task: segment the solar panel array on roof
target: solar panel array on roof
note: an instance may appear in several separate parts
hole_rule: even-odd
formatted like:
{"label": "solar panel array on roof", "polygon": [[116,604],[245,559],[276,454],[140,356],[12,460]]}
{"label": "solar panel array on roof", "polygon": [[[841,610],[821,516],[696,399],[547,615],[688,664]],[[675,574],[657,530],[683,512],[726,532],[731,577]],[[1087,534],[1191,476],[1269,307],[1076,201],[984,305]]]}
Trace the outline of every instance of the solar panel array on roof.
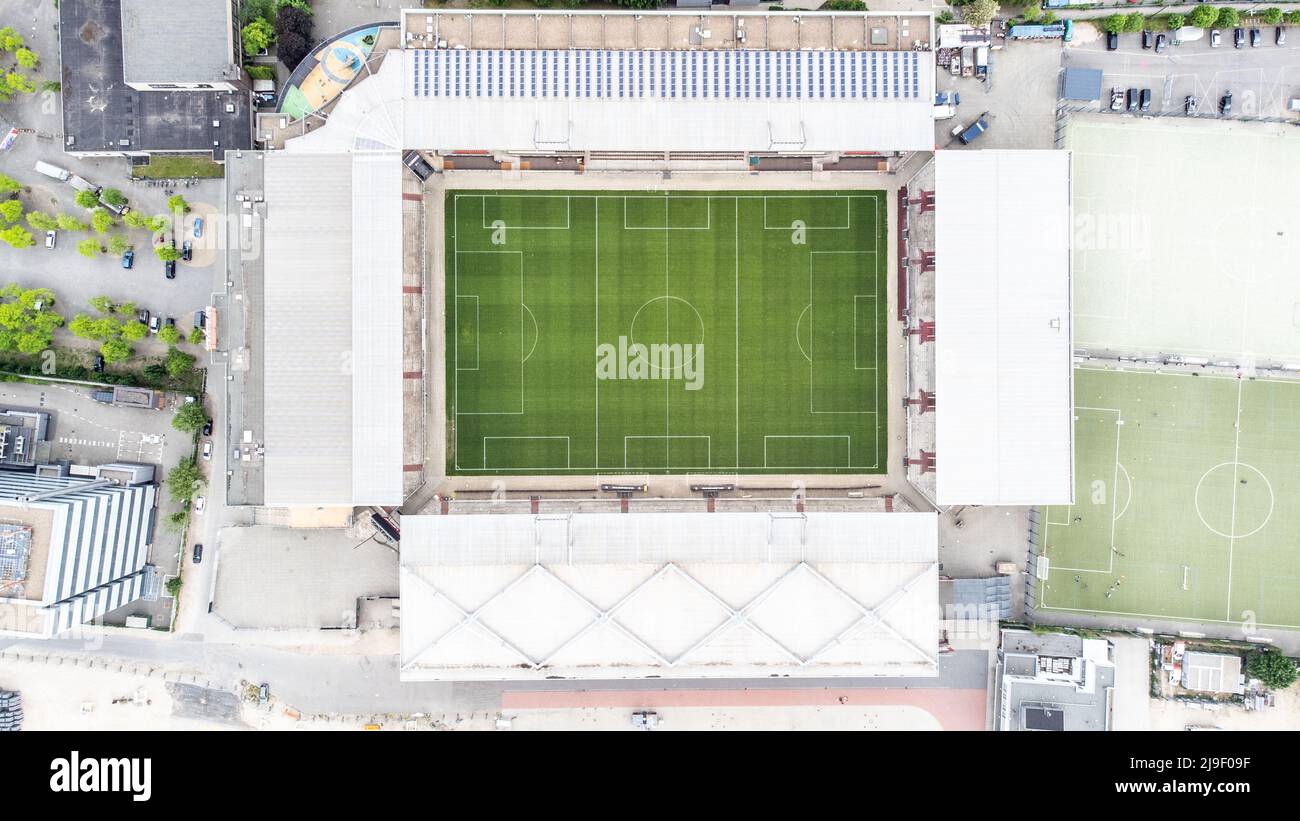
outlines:
{"label": "solar panel array on roof", "polygon": [[921,96],[918,52],[872,51],[766,51],[458,50],[418,50],[413,61],[410,92],[415,97],[538,98],[796,99],[915,99]]}

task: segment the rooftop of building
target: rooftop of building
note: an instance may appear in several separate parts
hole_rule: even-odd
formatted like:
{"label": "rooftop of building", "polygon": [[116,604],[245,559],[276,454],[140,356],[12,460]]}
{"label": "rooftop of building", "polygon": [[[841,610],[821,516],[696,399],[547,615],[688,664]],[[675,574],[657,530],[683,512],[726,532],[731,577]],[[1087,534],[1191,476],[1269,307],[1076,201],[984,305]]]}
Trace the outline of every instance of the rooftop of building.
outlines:
{"label": "rooftop of building", "polygon": [[237,81],[240,77],[241,67],[235,61],[233,7],[231,0],[186,0],[183,14],[178,14],[174,6],[150,0],[121,0],[121,25],[125,81],[131,83],[196,83]]}

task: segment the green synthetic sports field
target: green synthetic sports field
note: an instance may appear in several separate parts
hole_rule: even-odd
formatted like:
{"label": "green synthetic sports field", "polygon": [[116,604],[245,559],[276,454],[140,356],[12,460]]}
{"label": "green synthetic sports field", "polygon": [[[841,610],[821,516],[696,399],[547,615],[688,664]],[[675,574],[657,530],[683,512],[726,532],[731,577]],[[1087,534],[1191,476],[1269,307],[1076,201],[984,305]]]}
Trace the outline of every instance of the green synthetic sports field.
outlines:
{"label": "green synthetic sports field", "polygon": [[1300,384],[1218,377],[1077,369],[1075,375],[1076,505],[1046,509],[1043,550],[1051,565],[1047,580],[1039,584],[1038,609],[1117,614],[1300,628],[1300,509],[1295,505],[1300,484]]}
{"label": "green synthetic sports field", "polygon": [[452,192],[446,196],[448,470],[449,474],[883,473],[886,449],[886,202],[884,192]]}

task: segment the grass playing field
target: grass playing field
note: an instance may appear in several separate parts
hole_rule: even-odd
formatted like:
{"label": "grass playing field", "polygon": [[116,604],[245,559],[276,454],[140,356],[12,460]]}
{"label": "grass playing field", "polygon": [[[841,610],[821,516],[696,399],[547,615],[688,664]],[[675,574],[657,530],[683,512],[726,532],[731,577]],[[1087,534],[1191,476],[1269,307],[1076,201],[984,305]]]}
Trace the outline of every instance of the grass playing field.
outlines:
{"label": "grass playing field", "polygon": [[1050,562],[1049,578],[1039,585],[1038,608],[1300,628],[1300,510],[1292,503],[1300,489],[1300,384],[1217,377],[1078,369],[1076,373],[1076,505],[1046,509],[1043,550]]}
{"label": "grass playing field", "polygon": [[448,468],[449,474],[742,473],[872,473],[885,471],[886,204],[884,192],[461,192],[446,195]]}

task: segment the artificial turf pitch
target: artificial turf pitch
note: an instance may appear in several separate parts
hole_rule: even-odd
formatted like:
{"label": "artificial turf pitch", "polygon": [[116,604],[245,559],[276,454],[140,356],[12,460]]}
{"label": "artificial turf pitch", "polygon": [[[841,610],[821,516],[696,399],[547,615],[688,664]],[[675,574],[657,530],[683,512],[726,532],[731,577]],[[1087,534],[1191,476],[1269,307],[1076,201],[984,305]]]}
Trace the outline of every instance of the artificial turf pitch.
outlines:
{"label": "artificial turf pitch", "polygon": [[446,196],[448,473],[452,474],[883,473],[886,450],[886,204],[884,192],[513,192],[451,191]]}
{"label": "artificial turf pitch", "polygon": [[1039,582],[1037,609],[1168,618],[1249,625],[1300,628],[1300,510],[1294,503],[1300,490],[1300,384],[1226,377],[1080,369],[1075,371],[1075,414],[1076,504],[1046,508],[1042,549],[1049,562],[1048,579]]}

